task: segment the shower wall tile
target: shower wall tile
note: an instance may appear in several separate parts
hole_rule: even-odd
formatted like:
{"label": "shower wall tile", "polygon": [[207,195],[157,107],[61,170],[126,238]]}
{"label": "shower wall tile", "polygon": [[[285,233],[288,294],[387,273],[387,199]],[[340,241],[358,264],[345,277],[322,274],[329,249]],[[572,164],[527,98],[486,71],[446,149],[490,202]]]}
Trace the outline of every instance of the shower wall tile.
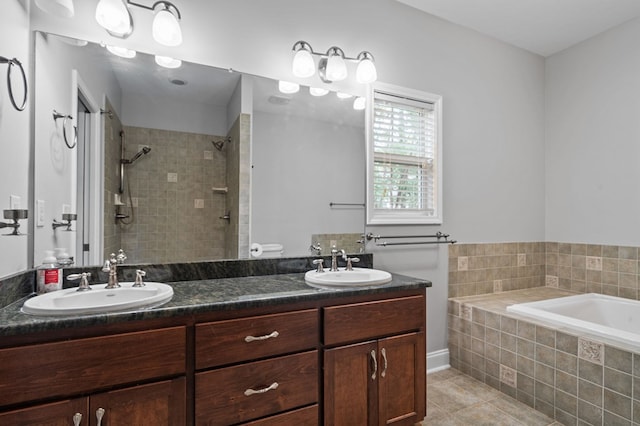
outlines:
{"label": "shower wall tile", "polygon": [[156,263],[221,259],[225,257],[224,231],[228,226],[225,220],[219,219],[227,210],[225,194],[211,190],[227,186],[226,179],[227,159],[225,153],[214,148],[212,141],[225,138],[219,136],[133,127],[126,126],[124,130],[126,138],[125,158],[132,158],[144,145],[151,148],[150,153],[139,158],[135,163],[125,166],[125,192],[121,198],[127,205],[122,211],[130,217],[118,226],[121,236],[121,246],[126,252],[131,262],[149,262]]}

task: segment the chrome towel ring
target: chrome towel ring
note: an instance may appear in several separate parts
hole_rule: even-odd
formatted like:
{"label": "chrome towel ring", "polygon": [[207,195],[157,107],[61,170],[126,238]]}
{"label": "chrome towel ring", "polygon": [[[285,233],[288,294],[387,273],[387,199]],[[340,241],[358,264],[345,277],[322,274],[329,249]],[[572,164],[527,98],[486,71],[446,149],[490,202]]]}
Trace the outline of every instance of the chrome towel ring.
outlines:
{"label": "chrome towel ring", "polygon": [[66,130],[67,126],[67,120],[73,120],[73,116],[69,115],[62,114],[53,109],[53,117],[55,121],[61,118],[64,120],[62,125],[63,131],[63,136],[65,143],[69,149],[73,149],[77,145],[78,131],[77,126],[72,126],[74,130],[73,142],[71,145],[69,141]]}
{"label": "chrome towel ring", "polygon": [[[0,63],[8,63],[7,80],[8,92],[10,100],[15,109],[19,111],[23,111],[26,106],[28,94],[28,88],[27,79],[25,71],[21,62],[16,58],[11,59],[0,56]],[[16,102],[12,86],[11,71],[14,64],[19,68],[22,78],[24,89],[24,96],[22,102],[20,106]]]}

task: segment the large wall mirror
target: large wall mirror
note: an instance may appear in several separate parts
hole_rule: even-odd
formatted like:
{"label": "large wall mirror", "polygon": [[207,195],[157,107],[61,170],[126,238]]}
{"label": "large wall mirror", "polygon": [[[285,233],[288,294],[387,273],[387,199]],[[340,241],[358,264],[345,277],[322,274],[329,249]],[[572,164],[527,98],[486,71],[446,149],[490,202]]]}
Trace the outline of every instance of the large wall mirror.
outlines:
{"label": "large wall mirror", "polygon": [[324,96],[311,96],[307,87],[294,94],[281,94],[275,80],[186,62],[174,70],[157,65],[153,55],[139,53],[133,58],[117,57],[104,46],[39,32],[35,33],[35,195],[34,256],[36,265],[46,251],[64,247],[78,265],[101,264],[105,255],[122,247],[132,263],[154,263],[241,258],[251,258],[252,254],[296,256],[310,254],[310,244],[318,243],[326,255],[334,242],[353,253],[359,249],[356,241],[364,229],[364,180],[365,172],[364,111],[353,109],[353,99],[340,99],[333,91]]}

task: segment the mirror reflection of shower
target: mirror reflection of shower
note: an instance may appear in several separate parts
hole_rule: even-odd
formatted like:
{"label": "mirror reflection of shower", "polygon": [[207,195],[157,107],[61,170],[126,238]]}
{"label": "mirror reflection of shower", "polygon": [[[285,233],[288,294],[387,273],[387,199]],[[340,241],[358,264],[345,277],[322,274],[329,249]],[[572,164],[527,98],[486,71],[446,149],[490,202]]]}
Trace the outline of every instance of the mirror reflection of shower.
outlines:
{"label": "mirror reflection of shower", "polygon": [[[116,223],[121,223],[125,225],[129,225],[133,223],[135,219],[135,212],[132,194],[126,166],[131,165],[143,156],[148,154],[152,149],[148,146],[144,146],[130,159],[125,158],[126,146],[125,132],[121,129],[120,134],[121,150],[120,161],[120,177],[119,194],[117,194],[116,203],[116,210],[115,217]],[[128,203],[122,202],[121,197],[125,192],[125,182],[126,184]],[[129,208],[130,214],[125,214],[120,210],[126,207]]]}

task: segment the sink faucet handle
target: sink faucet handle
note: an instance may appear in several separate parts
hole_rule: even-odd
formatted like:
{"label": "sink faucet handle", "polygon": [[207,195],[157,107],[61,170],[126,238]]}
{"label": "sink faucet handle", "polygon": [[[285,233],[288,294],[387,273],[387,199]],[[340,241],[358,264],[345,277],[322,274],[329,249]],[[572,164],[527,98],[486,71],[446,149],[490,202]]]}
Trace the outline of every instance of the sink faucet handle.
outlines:
{"label": "sink faucet handle", "polygon": [[75,291],[82,291],[91,290],[91,287],[90,287],[87,279],[91,277],[91,273],[83,272],[82,273],[74,274],[67,275],[67,279],[70,281],[74,281],[80,279],[80,283],[78,289]]}
{"label": "sink faucet handle", "polygon": [[136,269],[136,275],[134,285],[131,287],[144,287],[145,285],[144,280],[143,282],[143,277],[146,276],[146,272],[142,270],[138,269],[137,271]]}
{"label": "sink faucet handle", "polygon": [[347,257],[347,262],[346,269],[347,271],[351,271],[353,270],[352,263],[356,263],[360,262],[360,258],[356,257],[350,258],[351,257]]}
{"label": "sink faucet handle", "polygon": [[314,259],[312,263],[317,266],[316,272],[320,273],[324,272],[323,265],[324,260],[322,259]]}
{"label": "sink faucet handle", "polygon": [[118,264],[123,264],[124,262],[127,258],[127,256],[123,249],[119,249],[118,254],[116,257],[116,260]]}

